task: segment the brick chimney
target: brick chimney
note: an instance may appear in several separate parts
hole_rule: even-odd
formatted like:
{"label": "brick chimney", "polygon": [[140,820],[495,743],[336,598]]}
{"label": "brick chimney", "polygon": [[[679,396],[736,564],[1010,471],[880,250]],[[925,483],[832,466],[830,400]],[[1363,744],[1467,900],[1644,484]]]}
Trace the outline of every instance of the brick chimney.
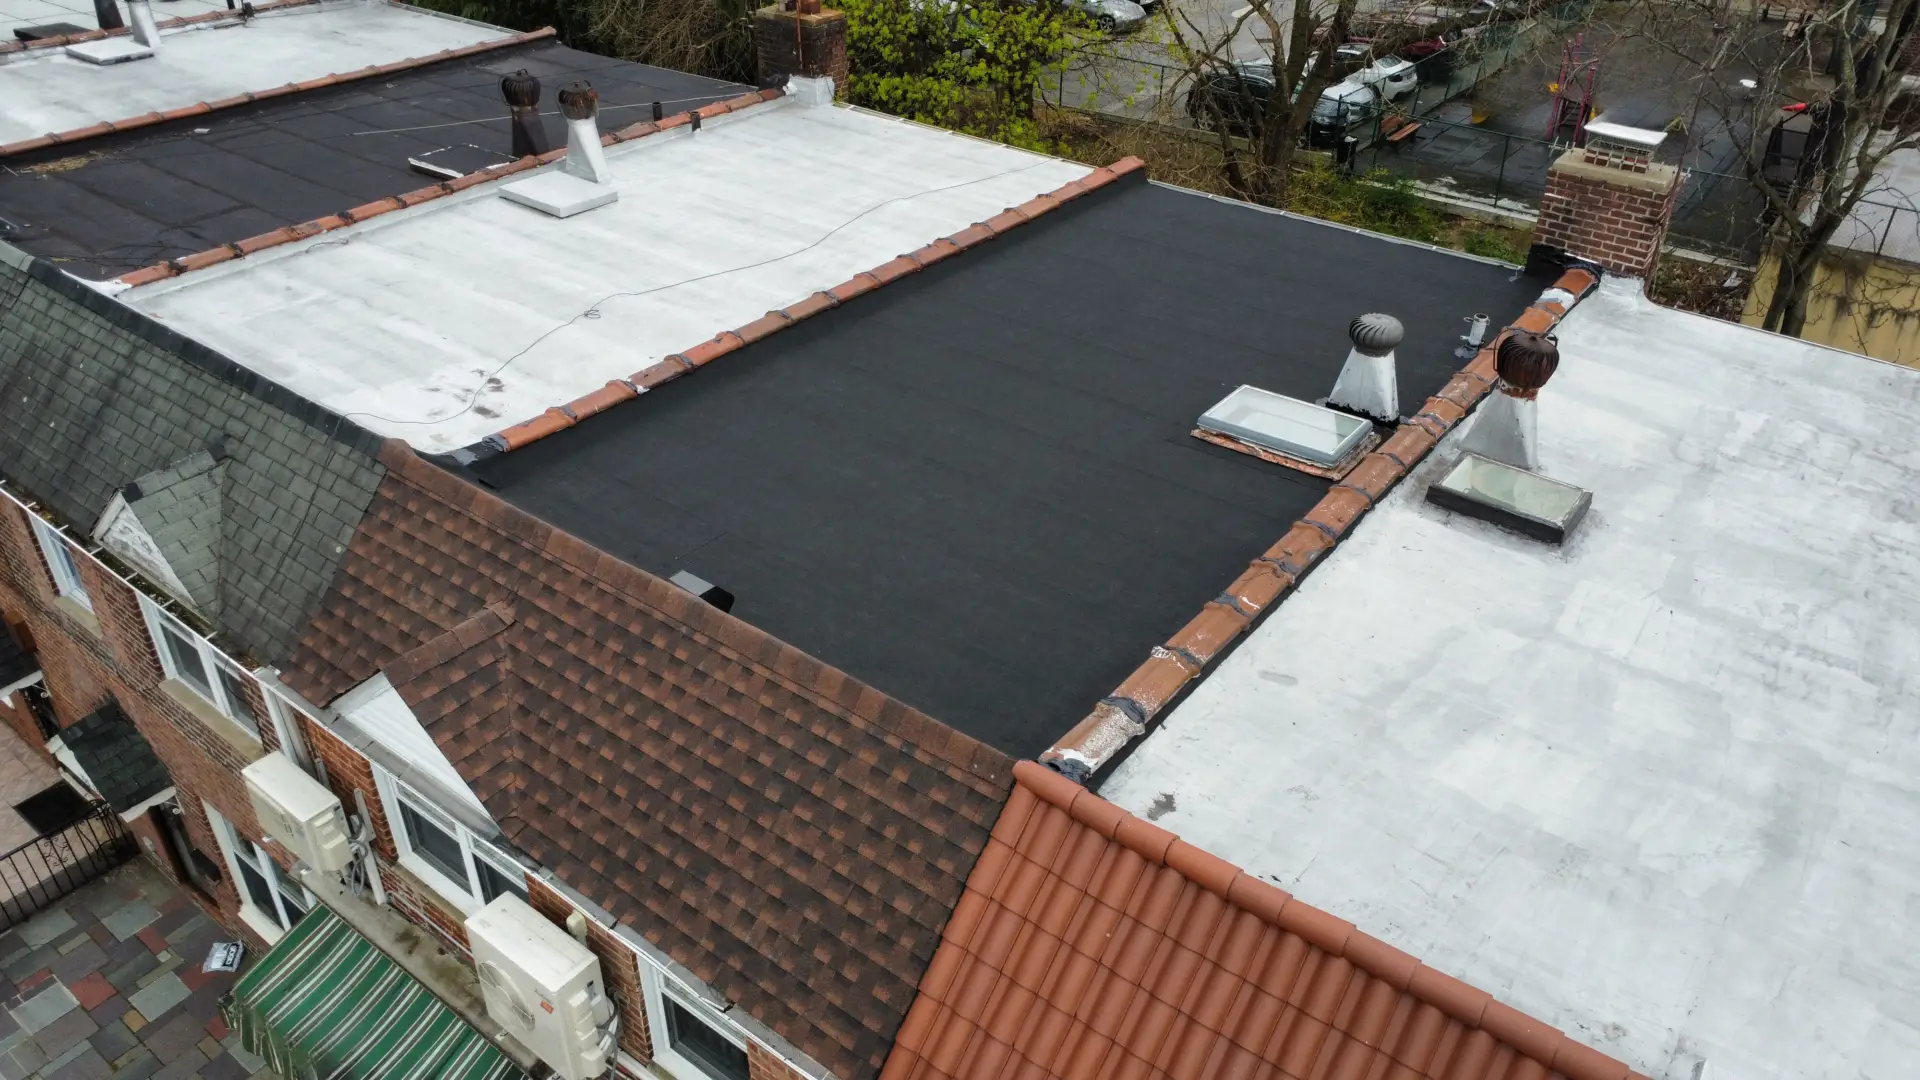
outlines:
{"label": "brick chimney", "polygon": [[1682,182],[1677,167],[1652,160],[1665,133],[1597,121],[1587,124],[1587,145],[1565,153],[1551,165],[1528,265],[1563,264],[1570,255],[1599,265],[1609,272],[1650,281]]}
{"label": "brick chimney", "polygon": [[820,0],[783,0],[754,12],[753,41],[757,57],[757,81],[762,88],[781,85],[791,76],[832,78],[837,92],[844,93],[848,74],[847,37],[847,18],[844,12],[820,7]]}

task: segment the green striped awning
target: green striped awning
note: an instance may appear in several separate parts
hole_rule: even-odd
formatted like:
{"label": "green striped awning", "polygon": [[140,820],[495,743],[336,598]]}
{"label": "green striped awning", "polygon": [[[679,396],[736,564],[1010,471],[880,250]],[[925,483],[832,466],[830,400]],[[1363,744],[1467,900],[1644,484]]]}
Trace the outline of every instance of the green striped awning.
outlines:
{"label": "green striped awning", "polygon": [[525,1080],[525,1072],[382,952],[325,907],[317,907],[234,984],[221,1006],[229,1027],[240,1034],[245,1049],[265,1059],[276,1072],[293,1080]]}

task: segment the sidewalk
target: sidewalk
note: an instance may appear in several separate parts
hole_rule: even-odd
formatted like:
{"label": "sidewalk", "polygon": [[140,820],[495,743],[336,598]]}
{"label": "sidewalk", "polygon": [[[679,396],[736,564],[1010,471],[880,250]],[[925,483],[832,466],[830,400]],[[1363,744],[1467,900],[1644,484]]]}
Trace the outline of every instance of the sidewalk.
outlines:
{"label": "sidewalk", "polygon": [[244,1051],[219,1017],[217,1002],[238,976],[200,973],[210,945],[233,938],[144,859],[136,860],[83,888],[0,937],[0,1079],[11,1080],[181,1080],[192,1076],[213,1080],[274,1079],[261,1060]]}
{"label": "sidewalk", "polygon": [[35,838],[38,833],[12,807],[62,780],[60,774],[41,754],[30,749],[10,727],[0,723],[0,852],[10,851]]}

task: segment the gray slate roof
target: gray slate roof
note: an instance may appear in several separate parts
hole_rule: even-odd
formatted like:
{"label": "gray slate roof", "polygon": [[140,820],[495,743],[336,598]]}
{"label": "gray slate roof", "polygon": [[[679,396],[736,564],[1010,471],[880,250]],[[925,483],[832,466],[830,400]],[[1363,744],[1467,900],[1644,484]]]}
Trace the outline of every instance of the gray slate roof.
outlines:
{"label": "gray slate roof", "polygon": [[385,470],[375,457],[381,439],[67,276],[54,266],[0,243],[0,475],[87,534],[122,487],[223,441],[229,456],[219,481],[217,542],[212,545],[213,611],[204,611],[216,628],[260,662],[282,662],[325,590]]}
{"label": "gray slate roof", "polygon": [[[219,610],[219,549],[221,518],[221,496],[227,473],[225,445],[218,443],[219,457],[207,449],[195,452],[173,466],[143,475],[121,491],[129,510],[186,595],[181,597],[210,621],[217,621]],[[109,537],[96,533],[96,538],[111,549],[116,547]]]}
{"label": "gray slate roof", "polygon": [[147,741],[114,701],[109,700],[107,704],[61,731],[61,739],[96,790],[117,811],[129,810],[171,786],[174,781]]}

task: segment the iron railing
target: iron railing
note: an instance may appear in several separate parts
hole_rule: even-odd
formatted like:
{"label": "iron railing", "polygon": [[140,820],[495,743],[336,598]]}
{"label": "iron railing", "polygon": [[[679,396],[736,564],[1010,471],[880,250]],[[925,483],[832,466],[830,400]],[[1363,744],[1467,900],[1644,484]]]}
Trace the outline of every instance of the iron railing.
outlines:
{"label": "iron railing", "polygon": [[0,931],[12,927],[133,857],[138,848],[115,811],[108,804],[98,803],[86,815],[51,834],[40,837],[0,855]]}

